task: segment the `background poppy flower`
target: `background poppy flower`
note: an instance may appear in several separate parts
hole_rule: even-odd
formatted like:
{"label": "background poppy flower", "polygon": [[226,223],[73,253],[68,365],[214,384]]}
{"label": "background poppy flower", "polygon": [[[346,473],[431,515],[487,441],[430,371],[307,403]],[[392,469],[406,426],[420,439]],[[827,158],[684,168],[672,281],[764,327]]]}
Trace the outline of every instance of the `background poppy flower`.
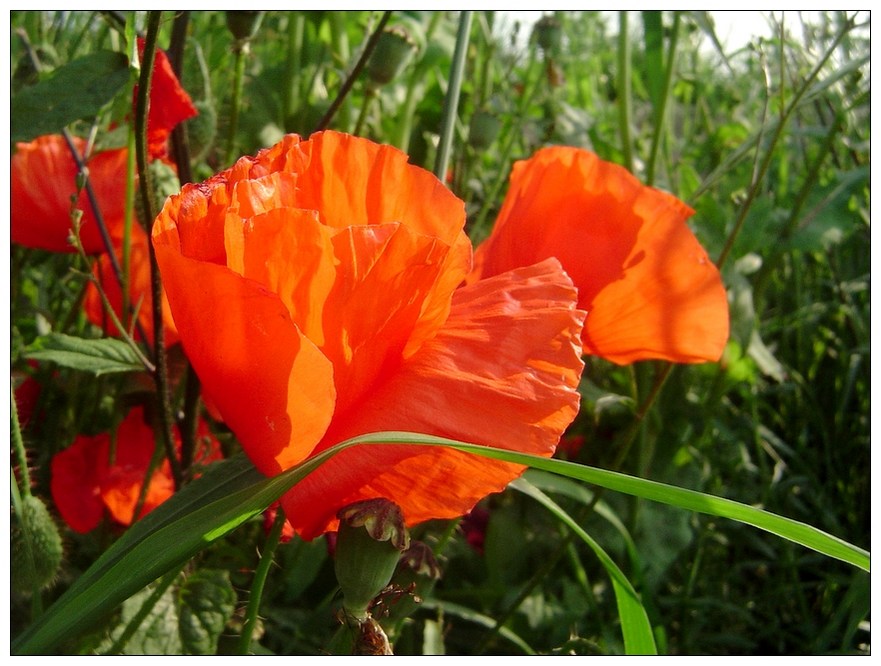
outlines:
{"label": "background poppy flower", "polygon": [[[153,320],[151,278],[149,260],[148,235],[138,224],[133,224],[130,249],[129,284],[129,302],[134,306],[139,306],[137,312],[139,322],[149,338],[147,342],[153,348]],[[93,265],[92,273],[99,281],[120,322],[126,320],[121,316],[123,299],[120,285],[113,271],[109,256],[105,254],[97,259]],[[106,334],[117,337],[120,333],[110,317],[104,311],[104,304],[94,284],[88,283],[83,303],[83,307],[88,319],[94,324],[103,328]],[[164,291],[162,307],[165,346],[170,346],[176,343],[179,339]],[[122,264],[121,251],[116,250],[118,261]],[[137,341],[140,336],[136,327],[133,335]]]}
{"label": "background poppy flower", "polygon": [[[51,494],[61,516],[70,527],[80,533],[86,533],[98,526],[106,509],[114,520],[124,526],[133,523],[136,505],[155,448],[153,428],[145,422],[143,408],[137,407],[131,410],[119,426],[114,437],[109,433],[77,437],[71,445],[54,456],[51,465]],[[164,460],[153,473],[140,516],[146,515],[174,493],[174,485],[168,460]],[[197,450],[193,460],[204,465],[221,457],[219,445],[204,422],[200,422],[197,434]],[[176,443],[180,447],[179,436]]]}
{"label": "background poppy flower", "polygon": [[558,146],[539,150],[528,160],[515,163],[508,192],[491,235],[476,251],[474,272],[468,277],[471,282],[550,257],[557,257],[579,290],[579,307],[588,311],[583,334],[584,351],[621,364],[652,358],[686,363],[718,360],[728,339],[729,323],[726,293],[717,269],[684,221],[695,212],[670,194],[643,185],[621,166],[603,161],[587,150]]}
{"label": "background poppy flower", "polygon": [[[233,167],[170,198],[155,222],[153,240],[170,304],[186,352],[201,379],[205,391],[259,469],[271,476],[351,436],[383,430],[411,430],[549,456],[578,409],[577,385],[583,367],[579,340],[584,313],[575,308],[576,291],[555,259],[457,289],[470,268],[471,245],[464,231],[464,205],[429,173],[409,164],[401,151],[343,134],[325,131],[303,141],[293,135],[254,157],[241,158]],[[336,528],[336,510],[360,499],[384,497],[401,506],[408,524],[466,513],[481,497],[503,488],[523,468],[439,448],[384,445],[349,449],[299,483],[281,499],[289,522],[306,539]]]}
{"label": "background poppy flower", "polygon": [[[150,159],[166,159],[168,155],[168,139],[173,129],[181,122],[198,114],[197,110],[176,76],[166,55],[162,50],[157,50],[154,59],[150,93],[150,102],[147,121],[147,130],[148,152]],[[138,38],[138,54],[142,59],[145,42],[144,38]],[[137,85],[134,94],[136,99]]]}
{"label": "background poppy flower", "polygon": [[[11,239],[13,243],[54,252],[75,252],[74,247],[67,241],[72,229],[71,216],[71,199],[77,195],[76,173],[77,167],[66,141],[61,135],[46,135],[27,143],[18,143],[11,161]],[[102,215],[111,238],[121,238],[124,215],[124,200],[127,153],[122,149],[94,153],[87,161],[90,179]],[[83,190],[76,199],[76,207],[83,211],[82,224],[80,235],[83,247],[88,254],[106,252],[88,195]],[[83,153],[86,142],[75,137],[73,142],[78,152]]]}

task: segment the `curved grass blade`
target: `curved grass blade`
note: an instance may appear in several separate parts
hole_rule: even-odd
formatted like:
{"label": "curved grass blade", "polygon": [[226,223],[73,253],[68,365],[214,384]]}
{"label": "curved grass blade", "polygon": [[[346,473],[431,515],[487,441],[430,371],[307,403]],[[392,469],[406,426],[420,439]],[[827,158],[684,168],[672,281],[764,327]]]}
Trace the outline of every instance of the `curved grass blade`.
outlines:
{"label": "curved grass blade", "polygon": [[439,437],[402,432],[385,432],[361,436],[344,444],[358,443],[367,444],[371,443],[424,444],[447,446],[461,451],[541,469],[619,492],[705,514],[717,516],[748,524],[799,544],[822,554],[848,563],[866,571],[870,571],[870,557],[867,551],[809,525],[760,509],[728,499],[624,474],[559,460],[549,459],[518,452],[477,445]]}
{"label": "curved grass blade", "polygon": [[629,655],[657,655],[657,650],[650,622],[638,594],[624,574],[602,547],[585,531],[558,505],[539,489],[524,478],[519,478],[510,483],[511,487],[533,498],[545,507],[572,530],[592,549],[612,580],[626,652]]}
{"label": "curved grass blade", "polygon": [[[445,614],[453,615],[474,623],[491,630],[495,625],[495,620],[470,608],[448,601],[425,599],[421,605],[424,609],[438,609],[443,610]],[[536,651],[529,646],[523,639],[507,627],[501,627],[498,633],[522,650],[527,655],[537,655]]]}
{"label": "curved grass blade", "polygon": [[321,454],[275,477],[266,478],[241,454],[210,467],[203,476],[193,482],[134,525],[114,544],[32,625],[13,642],[11,653],[16,654],[48,654],[56,651],[59,645],[86,630],[130,596],[174,567],[179,566],[204,548],[262,511],[292,486],[345,446]]}

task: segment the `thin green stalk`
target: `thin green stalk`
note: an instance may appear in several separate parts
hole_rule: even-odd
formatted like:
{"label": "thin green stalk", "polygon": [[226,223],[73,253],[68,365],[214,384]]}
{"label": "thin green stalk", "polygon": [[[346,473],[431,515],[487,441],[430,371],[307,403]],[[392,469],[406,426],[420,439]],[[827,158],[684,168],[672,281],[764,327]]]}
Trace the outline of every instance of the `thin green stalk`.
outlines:
{"label": "thin green stalk", "polygon": [[619,11],[618,59],[618,94],[619,128],[623,157],[623,166],[632,172],[633,168],[633,161],[631,131],[632,104],[631,85],[631,48],[628,25],[628,11]]}
{"label": "thin green stalk", "polygon": [[472,17],[472,11],[461,11],[455,49],[454,51],[447,91],[444,102],[440,132],[440,139],[435,166],[434,173],[441,181],[445,181],[445,176],[449,160],[453,136],[456,124],[458,106],[470,32]]}
{"label": "thin green stalk", "polygon": [[380,38],[384,28],[391,16],[392,11],[385,11],[379,22],[367,42],[359,59],[341,87],[336,97],[316,127],[314,132],[322,131],[327,128],[340,108],[368,60]]}
{"label": "thin green stalk", "polygon": [[[153,189],[147,161],[147,123],[152,72],[162,11],[150,11],[148,15],[148,22],[142,58],[135,114],[136,144],[136,153],[142,205],[148,228],[148,236],[152,234],[153,223],[155,218]],[[157,398],[162,438],[176,488],[182,484],[182,471],[174,448],[173,423],[170,402],[170,392],[162,315],[162,286],[153,243],[149,243],[154,337],[154,353],[156,369],[154,376],[157,387]]]}
{"label": "thin green stalk", "polygon": [[[820,72],[839,44],[853,26],[853,20],[846,23],[810,73],[804,80],[801,86],[795,93],[777,123],[765,154],[752,181],[745,200],[741,207],[733,228],[716,262],[717,267],[721,269],[732,251],[735,241],[743,227],[747,214],[758,195],[759,191],[772,160],[777,145],[781,138],[787,122],[801,100],[814,83]],[[757,142],[757,152],[761,144]]]}
{"label": "thin green stalk", "polygon": [[287,128],[287,123],[298,107],[301,84],[301,75],[300,77],[305,21],[305,15],[301,12],[297,12],[288,16],[287,48],[285,64],[285,83],[283,90],[281,126]]}
{"label": "thin green stalk", "polygon": [[249,42],[235,43],[233,47],[235,62],[230,115],[227,140],[227,147],[225,164],[231,165],[236,157],[236,137],[238,129],[238,121],[242,97],[246,60],[250,50]]}
{"label": "thin green stalk", "polygon": [[660,145],[666,116],[667,102],[670,97],[672,80],[675,69],[678,37],[681,20],[680,11],[675,11],[674,16],[674,22],[671,30],[664,85],[660,98],[659,105],[655,115],[655,123],[652,140],[649,159],[646,172],[646,184],[650,185],[654,184],[655,169],[658,150]]}
{"label": "thin green stalk", "polygon": [[19,467],[20,483],[20,487],[22,496],[27,497],[31,495],[31,483],[26,452],[21,431],[20,423],[17,411],[17,405],[15,399],[14,387],[12,387],[10,392],[11,404],[10,412],[11,418],[11,429],[12,441]]}
{"label": "thin green stalk", "polygon": [[372,86],[368,86],[364,93],[362,104],[354,130],[352,133],[356,136],[361,136],[370,105],[376,96],[376,91]]}
{"label": "thin green stalk", "polygon": [[245,621],[238,646],[238,655],[245,655],[249,654],[252,635],[257,622],[260,604],[268,573],[273,561],[275,551],[279,543],[285,520],[284,510],[279,506],[270,532],[267,538],[266,546],[256,570],[247,607]]}

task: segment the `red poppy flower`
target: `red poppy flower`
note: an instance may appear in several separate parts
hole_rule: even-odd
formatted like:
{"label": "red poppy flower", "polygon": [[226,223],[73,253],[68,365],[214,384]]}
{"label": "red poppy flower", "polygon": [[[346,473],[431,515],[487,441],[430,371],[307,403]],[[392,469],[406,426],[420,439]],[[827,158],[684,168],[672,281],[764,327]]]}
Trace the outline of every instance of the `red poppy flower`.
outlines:
{"label": "red poppy flower", "polygon": [[[168,139],[173,129],[181,122],[198,114],[197,110],[175,74],[165,53],[157,49],[155,55],[152,75],[147,125],[148,152],[150,159],[167,159]],[[138,42],[139,57],[143,57],[145,40],[139,37]]]}
{"label": "red poppy flower", "polygon": [[652,358],[688,363],[719,360],[727,340],[729,323],[726,293],[718,271],[684,221],[694,212],[673,196],[643,185],[622,167],[603,161],[586,150],[560,146],[541,149],[531,159],[514,164],[510,188],[490,237],[477,250],[470,282],[556,256],[579,290],[579,307],[588,311],[583,336],[584,351],[621,364]]}
{"label": "red poppy flower", "polygon": [[[148,345],[153,346],[153,321],[151,279],[149,259],[148,235],[136,222],[132,227],[129,273],[129,302],[137,308],[138,320],[149,338]],[[109,256],[105,254],[97,259],[93,266],[93,274],[99,281],[118,318],[122,321],[122,289],[113,271]],[[91,282],[87,287],[83,305],[87,318],[94,324],[103,328],[106,334],[117,337],[120,333],[112,320],[105,314],[103,302],[96,288]],[[163,291],[163,321],[165,346],[171,346],[179,340],[176,327]],[[121,251],[117,250],[116,254],[120,265],[122,265]],[[135,340],[140,338],[137,328],[135,328]]]}
{"label": "red poppy flower", "polygon": [[[156,220],[153,239],[169,301],[186,352],[202,380],[203,387],[260,471],[271,476],[351,436],[385,430],[416,431],[549,456],[578,409],[577,385],[583,367],[579,340],[584,313],[575,308],[576,291],[556,260],[514,270],[457,290],[470,268],[471,245],[463,231],[465,207],[432,174],[410,165],[401,151],[343,134],[325,131],[303,141],[292,135],[253,158],[241,158],[233,167],[170,198]],[[384,497],[402,506],[407,524],[461,515],[487,494],[501,490],[523,468],[441,448],[385,445],[349,448],[294,487],[282,500],[289,522],[306,539],[336,528],[336,510],[360,499]]]}
{"label": "red poppy flower", "polygon": [[[114,439],[109,432],[93,436],[80,436],[68,447],[55,455],[51,463],[51,494],[61,516],[70,527],[80,533],[86,533],[98,526],[106,509],[114,520],[123,525],[131,525],[138,498],[155,449],[153,428],[144,421],[143,408],[137,407],[130,411],[117,430]],[[139,517],[147,514],[173,494],[174,487],[168,460],[164,460],[151,477],[145,500]],[[198,463],[204,464],[221,458],[219,446],[204,422],[200,422],[197,438],[198,449],[194,458]]]}
{"label": "red poppy flower", "polygon": [[[73,252],[74,248],[68,241],[72,228],[71,218],[72,198],[76,197],[76,207],[83,211],[80,237],[86,253],[100,253],[105,251],[91,204],[85,191],[81,192],[77,198],[77,166],[66,142],[61,135],[46,135],[27,143],[19,143],[11,161],[11,239],[13,243],[56,252]],[[87,164],[90,179],[104,221],[112,238],[120,238],[124,213],[124,196],[127,153],[122,149],[99,152],[89,157]],[[85,148],[85,141],[74,137],[74,145],[81,155]]]}

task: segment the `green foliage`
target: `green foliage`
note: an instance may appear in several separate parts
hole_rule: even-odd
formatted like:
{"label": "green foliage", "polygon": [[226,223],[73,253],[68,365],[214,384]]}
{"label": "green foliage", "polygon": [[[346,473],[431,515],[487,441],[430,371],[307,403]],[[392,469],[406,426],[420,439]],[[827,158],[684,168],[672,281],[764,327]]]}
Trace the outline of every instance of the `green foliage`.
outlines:
{"label": "green foliage", "polygon": [[28,141],[40,135],[55,133],[76,120],[90,119],[98,114],[102,108],[109,103],[129,80],[128,60],[123,54],[111,51],[99,51],[81,57],[57,68],[48,77],[32,86],[22,89],[13,99],[11,109],[12,141]]}
{"label": "green foliage", "polygon": [[[415,527],[413,537],[431,545],[440,561],[443,577],[418,593],[423,599],[409,619],[381,618],[398,654],[797,654],[848,654],[869,652],[870,433],[870,94],[868,30],[863,17],[828,11],[805,23],[789,13],[769,19],[767,32],[736,50],[722,43],[711,12],[554,12],[545,23],[561,30],[544,49],[516,13],[473,13],[446,181],[466,205],[469,233],[476,244],[488,234],[503,199],[512,163],[555,142],[589,148],[686,201],[696,212],[689,224],[712,258],[720,262],[731,308],[731,339],[720,363],[677,367],[647,361],[624,368],[587,357],[580,413],[568,434],[585,438],[582,447],[558,453],[569,461],[521,459],[534,467],[515,489],[486,499],[462,522],[434,521]],[[309,464],[269,481],[238,456],[210,469],[124,533],[105,525],[87,536],[63,531],[64,555],[54,585],[33,599],[13,597],[12,652],[222,654],[235,650],[263,542],[260,514]],[[234,103],[235,42],[222,12],[189,13],[181,79],[203,114],[188,122],[193,178],[200,181],[228,165],[227,149],[250,155],[291,131],[307,137],[334,102],[379,19],[380,12],[266,12],[242,59],[243,91]],[[17,387],[26,376],[39,382],[42,392],[23,431],[34,494],[49,498],[50,458],[77,434],[105,431],[133,399],[156,393],[139,355],[122,340],[100,339],[81,313],[84,259],[13,247],[11,278],[12,367]],[[124,25],[142,28],[142,13],[12,12],[12,141],[67,129],[81,137],[97,133],[97,145],[117,146],[132,108]],[[329,125],[351,133],[363,108],[361,135],[399,147],[428,170],[435,165],[458,25],[456,12],[399,11],[389,21],[412,37],[413,52],[398,74],[376,91],[360,76]],[[281,654],[322,654],[337,629],[338,593],[326,542],[293,540],[278,546],[260,606],[251,651]],[[192,417],[184,355],[177,346],[169,355],[172,403]],[[170,11],[162,25],[159,46],[168,47],[174,22]],[[238,448],[222,424],[213,424],[230,454]],[[22,33],[43,65],[35,69]]]}

